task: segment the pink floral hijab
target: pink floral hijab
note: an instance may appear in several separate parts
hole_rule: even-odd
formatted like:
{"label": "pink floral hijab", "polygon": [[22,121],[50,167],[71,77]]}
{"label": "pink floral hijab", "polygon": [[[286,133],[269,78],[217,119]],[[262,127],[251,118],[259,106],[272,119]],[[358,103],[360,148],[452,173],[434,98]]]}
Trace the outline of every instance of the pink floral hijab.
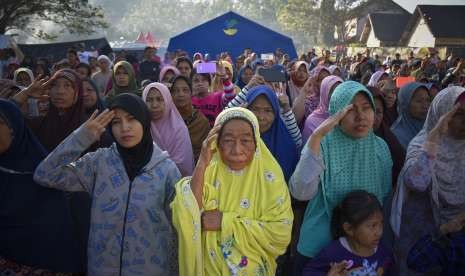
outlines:
{"label": "pink floral hijab", "polygon": [[158,90],[164,99],[165,109],[162,118],[156,121],[151,120],[151,132],[154,142],[163,150],[168,152],[171,158],[175,163],[183,176],[191,176],[193,169],[193,157],[192,146],[188,130],[180,114],[174,104],[170,93],[167,87],[161,83],[156,82],[148,85],[144,90],[141,98],[146,102],[149,91],[154,88]]}
{"label": "pink floral hijab", "polygon": [[307,117],[303,131],[303,141],[306,141],[316,128],[325,120],[329,117],[328,108],[329,110],[329,98],[330,100],[329,94],[332,87],[337,83],[341,83],[344,81],[340,77],[332,75],[323,79],[321,83],[320,92],[320,99],[318,107]]}

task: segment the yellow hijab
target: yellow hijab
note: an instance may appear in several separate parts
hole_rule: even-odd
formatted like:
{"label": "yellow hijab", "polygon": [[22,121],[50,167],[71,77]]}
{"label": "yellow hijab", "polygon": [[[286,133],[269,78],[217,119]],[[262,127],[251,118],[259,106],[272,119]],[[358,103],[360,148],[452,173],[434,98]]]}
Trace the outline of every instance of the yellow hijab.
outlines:
{"label": "yellow hijab", "polygon": [[237,118],[244,119],[252,124],[257,145],[254,159],[243,171],[233,171],[224,164],[218,152],[214,154],[212,160],[206,170],[204,179],[203,204],[205,210],[212,210],[217,209],[223,213],[221,231],[202,231],[200,217],[201,213],[190,187],[190,178],[185,178],[176,184],[176,196],[171,205],[174,226],[177,230],[179,247],[179,268],[181,276],[201,275],[275,275],[276,265],[275,258],[284,253],[290,241],[293,218],[289,193],[280,167],[260,137],[257,120],[254,114],[245,108],[230,108],[220,113],[214,125],[223,124],[232,119]]}

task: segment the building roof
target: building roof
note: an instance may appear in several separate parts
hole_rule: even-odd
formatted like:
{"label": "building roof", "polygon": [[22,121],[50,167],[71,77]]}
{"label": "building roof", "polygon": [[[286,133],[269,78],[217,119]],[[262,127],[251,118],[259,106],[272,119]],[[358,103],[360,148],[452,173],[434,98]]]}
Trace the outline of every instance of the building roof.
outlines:
{"label": "building roof", "polygon": [[415,12],[413,17],[416,23],[419,16],[422,16],[429,28],[434,37],[449,38],[465,38],[465,5],[418,5]]}
{"label": "building roof", "polygon": [[403,33],[404,29],[410,18],[410,14],[398,13],[370,13],[369,16],[371,27],[374,32],[376,38],[381,41],[399,41]]}

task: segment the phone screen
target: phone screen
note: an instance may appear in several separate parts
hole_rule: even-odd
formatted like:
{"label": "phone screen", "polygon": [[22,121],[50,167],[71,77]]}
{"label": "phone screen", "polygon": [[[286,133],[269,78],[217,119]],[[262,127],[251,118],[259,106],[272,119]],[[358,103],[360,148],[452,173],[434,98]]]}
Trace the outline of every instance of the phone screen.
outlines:
{"label": "phone screen", "polygon": [[279,70],[275,68],[259,68],[258,73],[268,82],[285,82],[286,80],[286,76],[284,71]]}
{"label": "phone screen", "polygon": [[215,62],[202,62],[197,64],[196,69],[197,73],[216,73],[217,71],[217,66]]}

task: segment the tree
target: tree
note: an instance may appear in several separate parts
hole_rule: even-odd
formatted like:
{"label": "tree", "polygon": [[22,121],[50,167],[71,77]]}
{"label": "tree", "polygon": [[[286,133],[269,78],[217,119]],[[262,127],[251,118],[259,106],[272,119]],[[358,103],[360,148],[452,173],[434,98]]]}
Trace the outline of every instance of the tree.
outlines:
{"label": "tree", "polygon": [[88,3],[87,0],[0,0],[0,34],[4,34],[8,31],[13,30],[22,31],[33,35],[37,37],[50,40],[56,38],[57,34],[49,33],[43,30],[36,28],[33,23],[41,20],[55,23],[60,26],[62,32],[65,30],[73,34],[80,34],[89,35],[101,28],[105,28],[108,26],[105,20],[102,8],[98,6],[94,6]]}

